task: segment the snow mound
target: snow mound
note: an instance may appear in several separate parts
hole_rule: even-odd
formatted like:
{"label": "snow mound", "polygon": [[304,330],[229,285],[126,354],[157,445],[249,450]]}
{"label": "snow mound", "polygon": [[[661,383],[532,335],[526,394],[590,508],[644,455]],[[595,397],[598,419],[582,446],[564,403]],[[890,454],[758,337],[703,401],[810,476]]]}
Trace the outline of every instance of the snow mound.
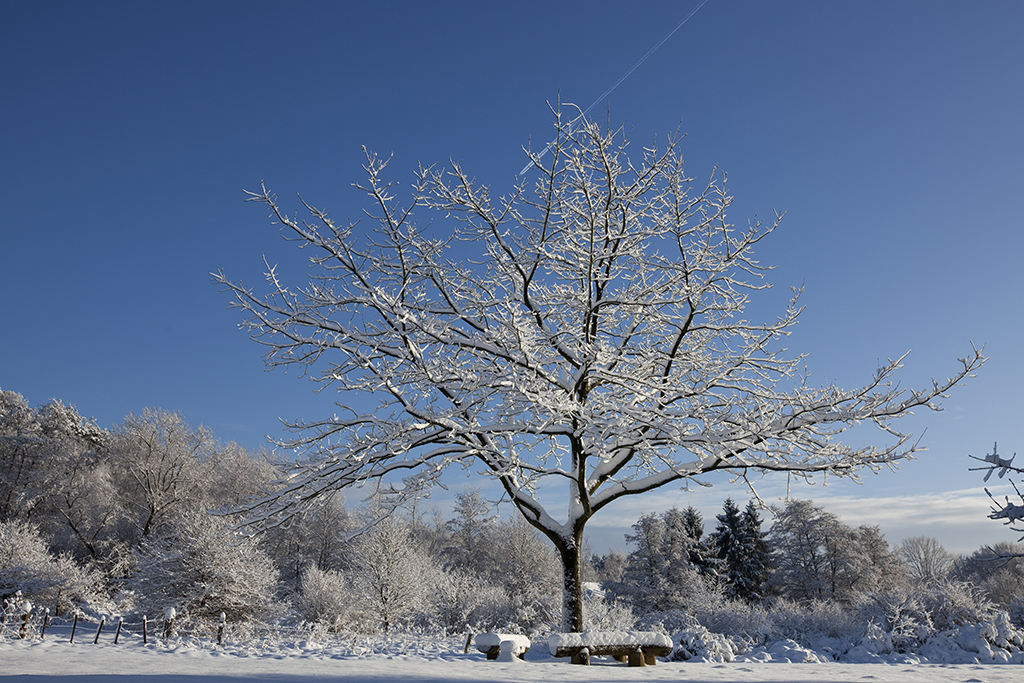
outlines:
{"label": "snow mound", "polygon": [[669,657],[670,661],[691,661],[722,663],[735,661],[736,649],[730,638],[722,634],[711,633],[706,627],[696,624],[678,633],[672,638],[673,644],[673,651]]}
{"label": "snow mound", "polygon": [[735,661],[742,662],[802,663],[822,663],[832,661],[829,657],[801,645],[795,641],[788,639],[783,639],[754,648],[749,652],[737,657]]}

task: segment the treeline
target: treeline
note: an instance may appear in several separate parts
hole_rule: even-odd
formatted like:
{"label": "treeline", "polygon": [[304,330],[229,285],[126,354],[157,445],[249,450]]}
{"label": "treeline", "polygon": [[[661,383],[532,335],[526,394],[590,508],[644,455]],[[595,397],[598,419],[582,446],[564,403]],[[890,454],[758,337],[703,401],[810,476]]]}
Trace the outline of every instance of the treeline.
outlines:
{"label": "treeline", "polygon": [[[249,499],[271,491],[284,470],[268,453],[219,442],[207,429],[190,427],[178,413],[147,409],[106,430],[57,400],[32,409],[17,392],[0,391],[0,597],[12,605],[17,594],[64,614],[73,611],[155,617],[174,606],[180,623],[218,621],[222,612],[232,622],[292,619],[339,630],[388,632],[408,626],[452,633],[472,629],[548,630],[560,621],[561,571],[552,546],[521,518],[500,519],[478,490],[458,493],[449,519],[429,510],[413,509],[382,519],[373,499],[354,509],[339,495],[325,505],[252,537],[238,531],[230,512]],[[1024,613],[1024,563],[1019,559],[991,561],[1016,547],[983,548],[969,556],[953,556],[932,539],[915,537],[892,549],[876,527],[852,527],[808,501],[792,501],[773,512],[773,523],[765,525],[760,507],[728,500],[707,533],[700,513],[691,507],[643,515],[625,538],[627,550],[591,555],[584,578],[593,584],[587,617],[594,627],[628,628],[697,616],[705,623],[730,613],[748,621],[768,610],[862,609],[865,603],[932,594],[940,601],[970,603],[970,610],[1003,608],[1019,621]]]}

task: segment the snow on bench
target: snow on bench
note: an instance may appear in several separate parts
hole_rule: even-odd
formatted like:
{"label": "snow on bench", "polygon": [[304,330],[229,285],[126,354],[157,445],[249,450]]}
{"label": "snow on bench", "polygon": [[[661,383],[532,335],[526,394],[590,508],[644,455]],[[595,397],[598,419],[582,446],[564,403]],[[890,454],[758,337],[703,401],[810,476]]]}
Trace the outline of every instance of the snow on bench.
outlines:
{"label": "snow on bench", "polygon": [[512,654],[522,659],[531,646],[531,640],[524,635],[496,633],[482,633],[475,636],[475,646],[481,652],[486,654],[488,660],[497,660],[502,650],[501,644],[506,641],[512,644],[505,649],[510,649]]}
{"label": "snow on bench", "polygon": [[620,631],[589,631],[581,633],[552,634],[548,639],[549,649],[553,657],[571,657],[574,664],[589,665],[589,657],[607,655],[633,666],[655,665],[657,656],[668,656],[674,647],[671,638],[664,634],[652,632]]}

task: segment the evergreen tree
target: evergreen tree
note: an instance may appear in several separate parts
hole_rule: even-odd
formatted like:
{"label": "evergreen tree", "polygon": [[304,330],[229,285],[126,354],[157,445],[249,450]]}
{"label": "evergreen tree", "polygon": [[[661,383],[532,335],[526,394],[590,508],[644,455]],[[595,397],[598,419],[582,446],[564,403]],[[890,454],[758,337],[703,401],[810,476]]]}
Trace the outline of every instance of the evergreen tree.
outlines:
{"label": "evergreen tree", "polygon": [[718,523],[715,531],[709,539],[714,555],[719,561],[720,566],[719,572],[726,584],[726,595],[733,598],[737,597],[737,579],[745,559],[744,554],[741,512],[733,500],[729,498],[723,503],[723,512],[716,516]]}
{"label": "evergreen tree", "polygon": [[631,600],[636,608],[642,611],[683,608],[695,582],[700,581],[698,569],[690,560],[691,552],[696,544],[685,522],[686,514],[675,508],[668,511],[644,515],[633,525],[634,535],[626,535],[626,542],[636,547],[630,554],[623,576],[623,584],[618,589],[623,595]]}
{"label": "evergreen tree", "polygon": [[763,599],[765,593],[764,586],[771,575],[773,566],[770,547],[767,542],[767,532],[761,529],[762,521],[753,500],[750,500],[744,510],[740,522],[740,533],[744,550],[744,559],[735,575],[733,586],[735,596],[748,602],[756,602]]}
{"label": "evergreen tree", "polygon": [[710,539],[715,555],[720,564],[720,572],[725,584],[725,592],[728,597],[749,602],[759,601],[763,596],[763,587],[771,573],[771,559],[769,549],[765,539],[767,534],[761,530],[761,520],[753,501],[749,501],[743,513],[731,498],[724,502],[722,514],[716,516],[718,524]]}
{"label": "evergreen tree", "polygon": [[712,549],[709,544],[710,539],[703,539],[704,529],[704,522],[701,514],[695,507],[689,506],[682,512],[686,531],[692,540],[689,552],[689,560],[703,576],[714,576],[717,572],[717,563]]}
{"label": "evergreen tree", "polygon": [[498,518],[491,513],[492,504],[485,499],[479,489],[469,489],[455,495],[455,503],[453,507],[453,517],[444,525],[448,535],[446,546],[443,550],[444,564],[447,568],[461,567],[477,574],[485,575],[494,568],[497,559],[492,556],[496,545],[495,524]]}

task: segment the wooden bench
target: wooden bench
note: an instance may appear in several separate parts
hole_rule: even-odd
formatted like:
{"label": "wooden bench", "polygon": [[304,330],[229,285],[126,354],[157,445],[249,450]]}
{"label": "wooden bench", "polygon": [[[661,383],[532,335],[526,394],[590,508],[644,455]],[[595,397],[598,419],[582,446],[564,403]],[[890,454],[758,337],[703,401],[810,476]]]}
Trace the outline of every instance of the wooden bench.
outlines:
{"label": "wooden bench", "polygon": [[531,646],[531,641],[525,636],[514,634],[492,633],[481,633],[474,638],[476,648],[486,655],[487,660],[496,660],[500,655],[502,642],[510,642],[511,646],[506,646],[506,650],[511,648],[512,654],[520,659],[524,659],[524,655],[528,652]]}
{"label": "wooden bench", "polygon": [[652,666],[656,664],[656,657],[664,657],[669,655],[673,648],[672,641],[667,635],[651,632],[617,631],[589,631],[591,632],[555,634],[549,637],[549,650],[555,658],[570,657],[573,664],[589,665],[591,656],[609,656],[631,666]]}

